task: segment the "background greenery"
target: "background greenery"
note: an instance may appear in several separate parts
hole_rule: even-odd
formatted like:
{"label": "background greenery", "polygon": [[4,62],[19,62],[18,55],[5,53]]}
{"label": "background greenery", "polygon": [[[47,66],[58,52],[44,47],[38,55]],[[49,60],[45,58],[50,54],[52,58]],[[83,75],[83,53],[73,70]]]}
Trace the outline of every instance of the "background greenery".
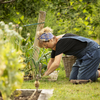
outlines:
{"label": "background greenery", "polygon": [[[0,5],[0,20],[2,20],[6,22],[6,23],[11,21],[12,22],[21,26],[28,24],[37,23],[39,12],[40,11],[45,11],[46,13],[45,27],[46,26],[48,26],[54,29],[54,35],[64,34],[69,32],[87,37],[94,37],[94,38],[98,36],[100,32],[99,33],[100,21],[100,0],[25,0],[27,1],[21,0],[15,0],[14,2],[8,3],[3,4],[2,2]],[[30,26],[24,27],[22,35],[25,37],[26,37],[26,33],[31,33],[31,40],[35,41],[34,40],[34,38],[36,31],[36,25],[32,26]],[[8,0],[4,0],[6,1]]]}

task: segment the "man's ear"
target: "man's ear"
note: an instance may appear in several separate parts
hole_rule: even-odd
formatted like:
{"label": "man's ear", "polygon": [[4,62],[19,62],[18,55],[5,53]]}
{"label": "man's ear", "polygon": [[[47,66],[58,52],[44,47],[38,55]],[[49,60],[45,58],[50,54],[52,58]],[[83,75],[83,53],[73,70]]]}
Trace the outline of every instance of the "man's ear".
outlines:
{"label": "man's ear", "polygon": [[51,43],[54,39],[50,39]]}

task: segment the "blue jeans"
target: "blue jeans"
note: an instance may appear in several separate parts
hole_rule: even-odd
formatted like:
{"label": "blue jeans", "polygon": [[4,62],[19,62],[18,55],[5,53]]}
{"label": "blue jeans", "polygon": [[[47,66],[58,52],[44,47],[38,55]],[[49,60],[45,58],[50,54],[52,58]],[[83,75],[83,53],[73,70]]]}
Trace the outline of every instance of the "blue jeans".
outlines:
{"label": "blue jeans", "polygon": [[97,49],[94,50],[94,49],[90,51],[87,51],[85,55],[82,57],[77,59],[75,63],[72,68],[72,70],[70,74],[70,81],[72,79],[83,80],[87,80],[91,79],[92,81],[96,81],[98,77],[98,70],[97,72],[100,61],[100,46],[98,46]]}

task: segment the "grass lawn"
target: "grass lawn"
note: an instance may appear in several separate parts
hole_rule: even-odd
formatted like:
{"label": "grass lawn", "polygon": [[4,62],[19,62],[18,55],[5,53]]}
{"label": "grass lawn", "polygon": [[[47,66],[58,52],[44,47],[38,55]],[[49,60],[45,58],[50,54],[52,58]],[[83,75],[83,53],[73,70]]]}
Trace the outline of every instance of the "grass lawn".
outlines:
{"label": "grass lawn", "polygon": [[[90,83],[84,84],[79,84],[77,85],[70,83],[68,78],[66,78],[65,73],[65,71],[64,70],[60,70],[59,73],[58,80],[55,82],[46,81],[40,80],[40,84],[39,89],[54,89],[53,94],[53,96],[48,100],[100,100],[100,77],[97,82]],[[34,80],[30,80],[32,81],[25,81],[22,86],[22,89],[35,89],[34,82]]]}

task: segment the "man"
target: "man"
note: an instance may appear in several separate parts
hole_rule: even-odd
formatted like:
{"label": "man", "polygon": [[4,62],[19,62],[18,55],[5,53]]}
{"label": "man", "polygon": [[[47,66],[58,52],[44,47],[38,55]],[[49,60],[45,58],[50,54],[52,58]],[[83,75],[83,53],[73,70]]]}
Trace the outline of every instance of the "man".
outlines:
{"label": "man", "polygon": [[70,55],[74,55],[77,59],[75,63],[72,68],[72,70],[70,76],[70,81],[73,82],[75,82],[72,80],[89,80],[96,81],[99,76],[100,78],[100,70],[99,72],[98,68],[100,61],[100,46],[94,41],[90,39],[84,37],[78,36],[74,34],[66,34],[58,36],[55,36],[51,33],[53,32],[51,28],[47,27],[38,32],[39,47],[49,48],[52,49],[51,58],[49,62],[47,67],[47,71],[45,72],[44,76],[48,75],[54,71],[54,70],[58,68],[62,57],[62,54]]}

